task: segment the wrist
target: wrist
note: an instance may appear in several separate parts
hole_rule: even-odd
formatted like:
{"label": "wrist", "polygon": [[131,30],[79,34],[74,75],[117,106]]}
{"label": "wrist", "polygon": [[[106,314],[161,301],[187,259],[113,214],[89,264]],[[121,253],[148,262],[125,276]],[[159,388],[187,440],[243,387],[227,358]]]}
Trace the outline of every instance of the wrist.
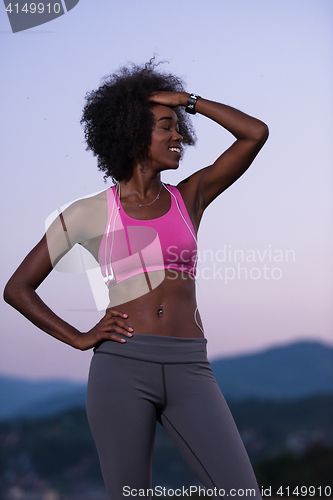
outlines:
{"label": "wrist", "polygon": [[190,97],[190,93],[185,92],[181,92],[180,99],[180,104],[178,104],[185,107],[187,106],[188,98]]}
{"label": "wrist", "polygon": [[67,343],[72,347],[75,349],[80,350],[82,350],[82,342],[84,334],[78,330],[77,329],[73,329],[69,334]]}
{"label": "wrist", "polygon": [[188,113],[193,115],[196,114],[196,107],[197,101],[201,98],[199,95],[191,93],[188,98],[187,103],[185,110]]}

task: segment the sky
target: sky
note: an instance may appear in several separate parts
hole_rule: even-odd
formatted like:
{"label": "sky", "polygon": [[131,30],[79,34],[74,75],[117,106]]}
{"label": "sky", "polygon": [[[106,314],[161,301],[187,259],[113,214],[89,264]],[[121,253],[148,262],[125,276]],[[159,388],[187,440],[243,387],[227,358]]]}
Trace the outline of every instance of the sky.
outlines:
{"label": "sky", "polygon": [[[0,4],[0,83],[1,235],[1,284],[2,288],[14,270],[42,236],[48,216],[68,202],[108,188],[91,152],[87,152],[80,120],[85,93],[99,86],[102,77],[131,62],[143,64],[155,54],[165,69],[182,77],[189,92],[233,106],[264,121],[270,128],[270,138],[247,173],[210,205],[204,215],[199,232],[199,255],[198,302],[205,329],[210,359],[248,354],[302,340],[313,340],[333,346],[332,184],[333,48],[333,4],[330,0],[212,0],[204,3],[194,0],[158,2],[152,0],[140,1],[80,0],[76,7],[54,21],[13,34],[4,7]],[[1,302],[1,329],[0,374],[37,378],[62,378],[81,381],[86,380],[92,353],[77,351],[40,331],[8,305]],[[84,332],[88,330],[104,315],[96,307],[87,276],[54,271],[38,289],[42,299],[61,317]],[[232,135],[198,113],[193,119],[198,139],[197,145],[187,150],[179,170],[163,174],[163,181],[175,184],[198,169],[210,164],[233,142]]]}

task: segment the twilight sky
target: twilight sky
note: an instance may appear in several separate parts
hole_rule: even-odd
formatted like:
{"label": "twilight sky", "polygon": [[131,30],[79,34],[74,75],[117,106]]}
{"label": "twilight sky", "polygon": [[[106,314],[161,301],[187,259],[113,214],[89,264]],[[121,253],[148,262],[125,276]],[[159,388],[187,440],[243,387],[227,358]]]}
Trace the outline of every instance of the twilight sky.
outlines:
{"label": "twilight sky", "polygon": [[[199,233],[200,260],[198,286],[199,306],[208,340],[209,357],[238,355],[304,339],[318,340],[333,346],[332,184],[333,88],[332,68],[333,8],[332,0],[214,0],[204,3],[194,0],[159,2],[153,0],[112,2],[108,0],[81,0],[76,7],[56,20],[29,30],[13,34],[4,7],[0,4],[1,120],[0,149],[1,166],[1,287],[23,258],[42,236],[47,218],[55,210],[76,199],[107,188],[93,155],[86,151],[80,118],[86,92],[97,87],[102,77],[128,62],[143,63],[156,54],[159,60],[168,60],[165,69],[183,77],[190,92],[234,106],[266,122],[270,129],[270,138],[248,172],[206,210]],[[78,352],[42,333],[2,301],[0,373],[29,377],[86,380],[91,352]],[[103,315],[96,308],[87,277],[83,274],[66,274],[54,271],[39,289],[42,299],[63,318],[83,331],[89,329]],[[231,135],[203,116],[196,115],[193,120],[198,136],[198,145],[188,150],[178,171],[164,174],[163,181],[175,184],[199,168],[211,163],[233,140]]]}

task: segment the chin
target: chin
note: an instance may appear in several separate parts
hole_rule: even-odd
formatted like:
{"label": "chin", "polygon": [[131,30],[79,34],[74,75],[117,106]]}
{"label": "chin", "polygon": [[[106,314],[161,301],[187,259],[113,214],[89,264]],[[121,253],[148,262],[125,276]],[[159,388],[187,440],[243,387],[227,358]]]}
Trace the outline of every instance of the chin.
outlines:
{"label": "chin", "polygon": [[177,170],[179,167],[180,166],[179,163],[176,165],[170,166],[169,169],[172,170]]}

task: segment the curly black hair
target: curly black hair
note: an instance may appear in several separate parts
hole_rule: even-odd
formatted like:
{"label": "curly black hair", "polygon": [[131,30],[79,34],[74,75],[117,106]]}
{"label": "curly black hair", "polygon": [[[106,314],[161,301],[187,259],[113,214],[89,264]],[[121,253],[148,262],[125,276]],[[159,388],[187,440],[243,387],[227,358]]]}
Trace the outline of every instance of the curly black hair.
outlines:
{"label": "curly black hair", "polygon": [[[183,82],[174,75],[156,71],[157,64],[151,61],[143,66],[135,65],[120,68],[117,72],[103,78],[101,86],[95,91],[88,92],[81,122],[84,126],[85,137],[88,147],[98,159],[98,168],[105,173],[104,178],[111,177],[114,182],[131,179],[134,165],[138,162],[144,162],[148,160],[154,121],[152,110],[154,104],[149,101],[149,96],[156,91],[184,91]],[[174,109],[179,121],[179,130],[183,138],[182,145],[194,145],[196,138],[189,117],[182,106]]]}

